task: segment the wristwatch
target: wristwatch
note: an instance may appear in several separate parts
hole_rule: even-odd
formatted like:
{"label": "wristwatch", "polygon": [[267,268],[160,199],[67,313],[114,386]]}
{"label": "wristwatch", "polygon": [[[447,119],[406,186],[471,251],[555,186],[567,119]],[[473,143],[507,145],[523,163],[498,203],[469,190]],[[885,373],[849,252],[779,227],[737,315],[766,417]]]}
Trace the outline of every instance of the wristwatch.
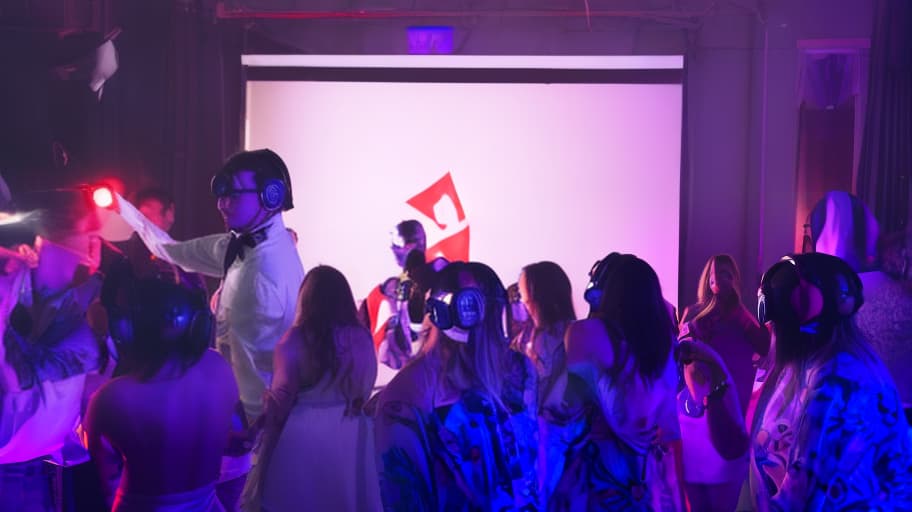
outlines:
{"label": "wristwatch", "polygon": [[730,386],[727,380],[722,380],[721,382],[711,389],[711,391],[704,397],[703,404],[704,408],[709,406],[710,401],[713,400],[719,399],[723,396]]}

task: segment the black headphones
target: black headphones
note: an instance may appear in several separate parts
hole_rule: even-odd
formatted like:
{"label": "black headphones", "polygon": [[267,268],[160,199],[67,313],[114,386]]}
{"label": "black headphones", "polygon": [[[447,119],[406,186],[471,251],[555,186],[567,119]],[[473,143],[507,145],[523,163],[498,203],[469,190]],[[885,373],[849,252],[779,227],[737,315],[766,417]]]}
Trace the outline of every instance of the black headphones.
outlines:
{"label": "black headphones", "polygon": [[447,330],[455,327],[466,330],[481,324],[485,317],[485,297],[480,289],[474,287],[462,288],[456,292],[437,291],[428,299],[426,309],[430,316],[431,322],[441,330]]}
{"label": "black headphones", "polygon": [[603,288],[611,266],[618,261],[622,254],[617,252],[612,252],[602,259],[595,262],[592,267],[589,273],[589,281],[584,291],[584,299],[590,306],[591,310],[597,310],[600,304],[603,292]]}
{"label": "black headphones", "polygon": [[[267,211],[288,210],[293,209],[293,204],[290,175],[286,165],[278,155],[268,148],[237,154],[229,160],[223,169],[212,178],[210,185],[212,193],[217,197],[224,197],[236,192],[257,192],[261,204]],[[239,190],[233,188],[232,177],[235,172],[252,166],[256,177],[257,190]],[[272,177],[265,177],[266,169],[271,169],[273,174],[279,174],[280,178]],[[258,166],[248,160],[260,160]]]}
{"label": "black headphones", "polygon": [[498,278],[490,268],[482,264],[472,262],[468,263],[456,262],[448,265],[442,272],[469,272],[477,279],[485,280],[490,282],[480,285],[491,291],[487,296],[480,287],[470,286],[462,287],[454,291],[449,291],[444,287],[433,287],[425,308],[431,322],[455,341],[469,342],[469,330],[482,324],[488,316],[488,301],[506,306],[506,293]]}
{"label": "black headphones", "polygon": [[790,331],[796,331],[815,336],[828,337],[832,329],[840,319],[853,316],[863,304],[862,283],[859,277],[845,261],[837,257],[821,253],[808,253],[784,257],[764,273],[758,293],[758,318],[761,324],[772,321],[780,328]]}
{"label": "black headphones", "polygon": [[153,337],[158,341],[166,343],[182,342],[191,340],[211,342],[214,331],[214,319],[203,294],[171,280],[161,277],[136,278],[129,263],[125,260],[111,269],[106,277],[102,288],[101,301],[107,311],[110,335],[118,345],[128,346],[136,343],[139,333]]}

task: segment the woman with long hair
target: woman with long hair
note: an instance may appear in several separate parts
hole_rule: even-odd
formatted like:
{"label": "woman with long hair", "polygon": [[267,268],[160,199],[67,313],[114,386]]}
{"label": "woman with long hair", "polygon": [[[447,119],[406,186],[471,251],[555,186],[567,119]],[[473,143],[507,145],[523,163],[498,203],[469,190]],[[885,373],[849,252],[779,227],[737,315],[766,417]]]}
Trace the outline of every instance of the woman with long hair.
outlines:
{"label": "woman with long hair", "polygon": [[759,316],[772,327],[775,365],[762,387],[750,430],[751,453],[750,488],[756,510],[912,510],[912,447],[898,392],[881,359],[875,354],[855,324],[855,315],[864,302],[861,279],[845,260],[828,254],[814,253],[788,256],[768,269],[761,280]]}
{"label": "woman with long hair", "polygon": [[549,510],[682,510],[681,494],[678,488],[671,448],[679,436],[675,405],[677,373],[673,358],[674,323],[662,294],[657,275],[646,262],[632,255],[614,253],[600,262],[594,270],[590,288],[599,292],[586,294],[593,308],[590,318],[573,323],[567,332],[566,344],[569,379],[568,390],[581,394],[585,412],[585,427],[579,440],[569,451],[561,478],[549,504]]}
{"label": "woman with long hair", "polygon": [[538,375],[539,409],[543,406],[549,394],[554,390],[556,382],[566,369],[566,357],[563,341],[565,332],[570,323],[576,320],[573,304],[570,280],[558,264],[548,261],[543,261],[528,265],[522,269],[518,283],[521,300],[527,311],[532,322],[512,342],[513,348],[528,356],[535,366]]}
{"label": "woman with long hair", "polygon": [[[740,294],[741,282],[739,269],[732,257],[726,254],[714,255],[706,262],[698,284],[697,302],[684,309],[680,329],[682,338],[688,337],[704,342],[719,355],[733,380],[732,384],[742,413],[747,411],[755,375],[754,354],[765,356],[769,349],[770,335],[767,329],[760,325],[742,303]],[[730,511],[735,508],[741,487],[747,474],[747,459],[741,455],[735,460],[726,460],[711,444],[707,420],[702,403],[703,397],[692,397],[686,387],[681,392],[679,399],[679,411],[682,435],[684,478],[688,499],[695,510],[718,511]]]}
{"label": "woman with long hair", "polygon": [[397,374],[381,394],[376,421],[377,449],[381,491],[385,509],[422,511],[439,510],[535,510],[539,505],[534,467],[536,458],[534,372],[525,357],[510,350],[504,330],[503,315],[507,300],[503,285],[493,270],[482,263],[450,263],[439,273],[429,295],[427,308],[430,325],[427,341],[419,355]]}
{"label": "woman with long hair", "polygon": [[562,268],[554,262],[544,261],[524,266],[517,282],[521,303],[530,320],[510,343],[513,349],[526,355],[534,365],[537,375],[539,431],[538,475],[542,499],[547,500],[560,474],[567,445],[568,431],[565,427],[566,413],[563,402],[566,385],[566,353],[564,347],[564,336],[571,322],[576,320],[573,304],[570,280]]}
{"label": "woman with long hair", "polygon": [[377,362],[370,334],[358,321],[353,294],[345,276],[330,266],[318,266],[307,273],[300,287],[294,323],[285,336],[276,346],[274,354],[274,377],[265,398],[266,409],[261,423],[264,429],[258,461],[245,490],[245,510],[261,505],[263,511],[311,510],[367,511],[380,509],[374,457],[372,427],[362,408],[371,393],[377,375]]}

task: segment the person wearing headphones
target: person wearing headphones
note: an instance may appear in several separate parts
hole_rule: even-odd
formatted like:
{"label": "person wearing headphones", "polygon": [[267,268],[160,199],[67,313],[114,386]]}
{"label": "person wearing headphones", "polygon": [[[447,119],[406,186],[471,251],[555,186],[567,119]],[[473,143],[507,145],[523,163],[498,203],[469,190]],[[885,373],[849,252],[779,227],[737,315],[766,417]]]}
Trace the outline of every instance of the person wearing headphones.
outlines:
{"label": "person wearing headphones", "polygon": [[111,335],[118,347],[120,375],[103,385],[91,398],[84,423],[88,448],[98,468],[107,502],[115,511],[142,510],[175,510],[224,511],[215,490],[222,456],[229,448],[229,434],[238,398],[238,390],[229,365],[217,352],[209,349],[213,332],[213,319],[203,292],[173,279],[154,277],[134,278],[129,264],[122,264],[106,277],[101,297],[108,314]]}
{"label": "person wearing headphones", "polygon": [[858,274],[865,289],[865,303],[854,318],[861,332],[885,364],[895,382],[908,419],[912,418],[912,372],[908,371],[912,355],[912,286],[909,281],[907,238],[912,241],[912,232],[881,234],[876,218],[860,198],[843,191],[829,191],[814,207],[808,217],[806,245],[804,252],[820,252],[843,258]]}
{"label": "person wearing headphones", "polygon": [[[280,213],[293,207],[291,185],[288,170],[280,156],[268,149],[240,152],[227,160],[220,172],[213,177],[211,187],[228,232],[177,242],[140,213],[128,202],[118,195],[118,208],[125,221],[135,229],[152,254],[185,270],[222,279],[216,306],[216,348],[231,363],[248,423],[253,422],[263,411],[263,394],[271,382],[274,347],[293,323],[297,293],[304,276],[304,270],[292,239],[288,235]],[[221,495],[228,509],[236,509],[250,463],[228,463],[223,469]]]}
{"label": "person wearing headphones", "polygon": [[663,298],[658,276],[648,263],[631,254],[610,253],[593,267],[584,296],[591,309],[590,317],[570,324],[565,339],[568,378],[565,402],[580,404],[583,427],[580,434],[568,445],[562,473],[551,496],[548,511],[596,510],[648,510],[678,512],[683,510],[683,494],[678,476],[678,448],[680,437],[675,398],[678,377],[673,355],[675,336],[674,319],[668,304]]}
{"label": "person wearing headphones", "polygon": [[381,496],[385,510],[449,510],[456,511],[537,510],[541,508],[535,471],[537,443],[535,372],[524,356],[510,349],[504,330],[503,315],[507,300],[502,283],[492,269],[480,263],[455,262],[442,269],[430,291],[427,309],[431,325],[427,340],[420,353],[398,373],[381,393],[375,423],[375,435]]}
{"label": "person wearing headphones", "polygon": [[863,303],[862,281],[845,260],[819,252],[787,256],[767,270],[761,281],[758,309],[760,321],[772,325],[774,366],[764,384],[752,418],[750,487],[756,510],[912,510],[912,447],[897,390],[885,366],[859,332],[854,316]]}

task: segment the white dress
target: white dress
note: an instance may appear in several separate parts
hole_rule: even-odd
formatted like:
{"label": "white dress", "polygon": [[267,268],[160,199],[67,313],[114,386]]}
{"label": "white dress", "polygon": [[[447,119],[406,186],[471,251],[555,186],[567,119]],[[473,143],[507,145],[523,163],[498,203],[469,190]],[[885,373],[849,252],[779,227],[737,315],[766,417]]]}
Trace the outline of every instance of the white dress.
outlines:
{"label": "white dress", "polygon": [[371,339],[367,331],[359,328],[343,328],[336,331],[337,356],[340,367],[336,377],[325,375],[317,385],[299,391],[273,449],[265,462],[262,486],[261,510],[271,512],[306,510],[313,511],[372,511],[381,509],[372,420],[362,413],[346,414],[348,405],[342,389],[364,389],[364,396],[368,396],[376,375],[376,360]]}

